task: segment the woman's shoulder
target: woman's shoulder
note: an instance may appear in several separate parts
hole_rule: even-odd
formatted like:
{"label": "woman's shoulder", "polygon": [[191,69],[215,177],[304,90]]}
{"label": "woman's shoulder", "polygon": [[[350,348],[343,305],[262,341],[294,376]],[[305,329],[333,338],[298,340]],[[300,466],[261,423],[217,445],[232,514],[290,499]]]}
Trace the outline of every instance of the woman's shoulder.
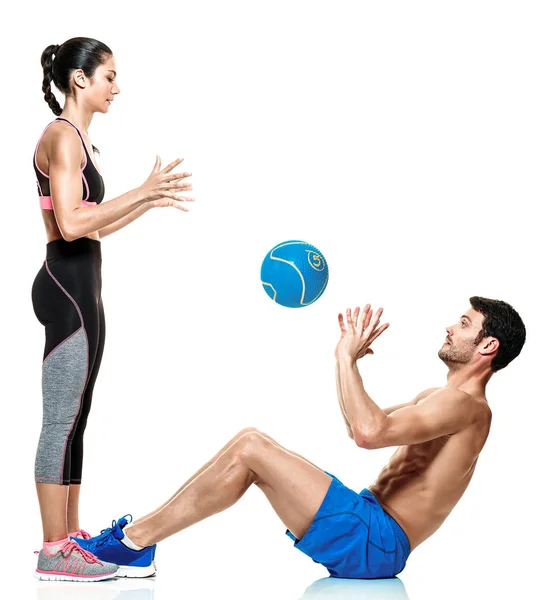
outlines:
{"label": "woman's shoulder", "polygon": [[81,139],[72,125],[63,120],[54,120],[47,126],[40,141],[45,145],[46,152],[57,151],[68,151],[72,152],[77,151],[81,152]]}

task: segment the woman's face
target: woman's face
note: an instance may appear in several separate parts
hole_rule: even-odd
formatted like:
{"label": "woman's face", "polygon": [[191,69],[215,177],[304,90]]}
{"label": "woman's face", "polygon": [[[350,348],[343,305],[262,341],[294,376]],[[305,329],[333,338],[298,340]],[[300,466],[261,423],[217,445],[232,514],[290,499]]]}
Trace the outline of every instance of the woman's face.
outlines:
{"label": "woman's face", "polygon": [[100,112],[104,113],[108,112],[111,103],[120,90],[116,82],[116,64],[113,56],[109,56],[106,60],[97,67],[92,78],[88,79],[89,84],[86,89],[87,95],[87,102],[90,108],[94,112]]}

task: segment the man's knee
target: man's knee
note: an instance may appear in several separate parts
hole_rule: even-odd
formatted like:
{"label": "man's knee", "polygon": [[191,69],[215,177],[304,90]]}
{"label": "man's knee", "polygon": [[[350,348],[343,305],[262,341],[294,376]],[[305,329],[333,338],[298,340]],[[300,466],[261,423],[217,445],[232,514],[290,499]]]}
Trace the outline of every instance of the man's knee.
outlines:
{"label": "man's knee", "polygon": [[236,454],[243,461],[248,462],[255,456],[261,456],[269,445],[270,441],[262,432],[255,428],[247,428],[239,433],[238,439],[235,445],[237,450]]}
{"label": "man's knee", "polygon": [[247,434],[254,433],[259,433],[258,429],[254,427],[248,427],[243,429],[237,434],[236,434],[235,438],[239,439],[243,437]]}

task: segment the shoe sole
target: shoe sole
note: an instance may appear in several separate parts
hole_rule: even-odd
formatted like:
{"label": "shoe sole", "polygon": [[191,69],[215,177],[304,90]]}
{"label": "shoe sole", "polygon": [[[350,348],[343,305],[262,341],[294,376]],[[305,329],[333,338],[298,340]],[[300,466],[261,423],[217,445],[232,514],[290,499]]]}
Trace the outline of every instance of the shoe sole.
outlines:
{"label": "shoe sole", "polygon": [[84,582],[94,582],[103,581],[107,579],[112,579],[116,577],[118,572],[110,573],[102,575],[86,576],[56,574],[45,572],[35,571],[34,577],[42,581],[61,581]]}
{"label": "shoe sole", "polygon": [[121,578],[144,578],[152,576],[156,573],[156,566],[154,560],[149,566],[143,567],[123,566],[119,566],[119,569],[116,573],[116,577]]}

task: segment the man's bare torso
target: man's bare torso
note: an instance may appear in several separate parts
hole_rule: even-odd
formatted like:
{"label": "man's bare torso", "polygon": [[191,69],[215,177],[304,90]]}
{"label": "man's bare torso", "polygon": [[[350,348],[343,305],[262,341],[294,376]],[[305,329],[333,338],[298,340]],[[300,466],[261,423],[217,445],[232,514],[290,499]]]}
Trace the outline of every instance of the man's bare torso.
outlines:
{"label": "man's bare torso", "polygon": [[401,525],[410,541],[411,549],[415,548],[438,529],[464,493],[472,477],[480,451],[483,447],[489,432],[491,419],[491,412],[484,397],[471,397],[471,407],[472,419],[470,425],[457,433],[419,444],[399,447],[373,484],[369,488],[388,513]]}

